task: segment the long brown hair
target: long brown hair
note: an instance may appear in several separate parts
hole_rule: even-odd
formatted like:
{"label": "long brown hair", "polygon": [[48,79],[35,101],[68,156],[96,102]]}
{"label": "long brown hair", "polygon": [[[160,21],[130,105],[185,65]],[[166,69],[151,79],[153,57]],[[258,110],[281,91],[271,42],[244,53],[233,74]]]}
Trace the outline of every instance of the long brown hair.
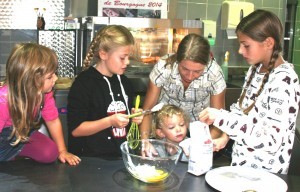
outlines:
{"label": "long brown hair", "polygon": [[33,43],[24,43],[18,44],[12,49],[6,64],[6,83],[8,87],[8,100],[10,116],[11,116],[13,124],[13,131],[11,136],[16,135],[16,141],[11,145],[15,145],[28,140],[28,134],[31,128],[37,128],[38,124],[36,120],[36,114],[42,104],[43,96],[42,90],[44,85],[44,79],[46,74],[55,72],[58,65],[57,57],[54,51],[44,46]]}
{"label": "long brown hair", "polygon": [[[274,45],[273,52],[270,59],[267,72],[264,76],[261,86],[256,94],[252,98],[254,102],[243,111],[246,114],[248,114],[250,110],[254,107],[256,98],[260,95],[263,89],[265,84],[268,80],[270,73],[273,71],[276,60],[278,59],[282,51],[283,28],[279,18],[273,13],[269,11],[263,10],[258,9],[247,16],[243,18],[236,28],[236,32],[240,32],[244,34],[254,40],[254,41],[261,42],[265,41],[268,37],[274,38]],[[246,83],[246,85],[239,99],[239,105],[242,110],[242,102],[246,94],[247,89],[250,85],[253,78],[256,72],[257,68],[260,64],[259,63],[251,67],[252,69],[251,74]]]}
{"label": "long brown hair", "polygon": [[197,34],[192,33],[187,35],[183,38],[178,46],[177,53],[171,56],[167,59],[167,65],[171,64],[172,66],[175,61],[179,63],[183,60],[188,60],[192,61],[196,63],[200,63],[204,65],[208,65],[210,58],[210,46],[208,40],[202,36]]}
{"label": "long brown hair", "polygon": [[91,64],[92,59],[94,59],[95,64],[96,63],[100,60],[99,53],[100,50],[104,50],[104,51],[108,52],[113,49],[118,47],[130,45],[134,45],[134,38],[131,33],[126,27],[119,25],[109,25],[99,30],[91,43],[89,47],[89,50],[87,54],[83,63],[83,70],[86,70]]}

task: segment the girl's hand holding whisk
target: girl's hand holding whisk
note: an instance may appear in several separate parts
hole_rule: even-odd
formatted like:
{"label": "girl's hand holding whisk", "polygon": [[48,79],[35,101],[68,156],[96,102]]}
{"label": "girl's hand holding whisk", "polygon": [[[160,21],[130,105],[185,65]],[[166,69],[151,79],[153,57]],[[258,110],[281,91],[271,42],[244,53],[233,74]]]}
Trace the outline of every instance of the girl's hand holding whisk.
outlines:
{"label": "girl's hand holding whisk", "polygon": [[122,128],[127,126],[129,122],[129,120],[128,115],[123,114],[119,113],[115,113],[117,114],[114,114],[110,116],[109,117],[111,124],[113,127]]}
{"label": "girl's hand holding whisk", "polygon": [[[142,121],[144,116],[145,115],[139,115],[141,116],[134,117],[132,118],[132,122],[133,122],[139,125]],[[136,113],[141,112],[144,110],[140,108],[138,109],[132,108],[132,114]]]}

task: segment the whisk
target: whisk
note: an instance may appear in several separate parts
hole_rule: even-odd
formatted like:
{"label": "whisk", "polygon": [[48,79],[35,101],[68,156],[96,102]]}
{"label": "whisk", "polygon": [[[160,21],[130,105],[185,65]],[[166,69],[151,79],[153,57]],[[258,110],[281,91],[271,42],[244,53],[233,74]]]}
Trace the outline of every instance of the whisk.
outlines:
{"label": "whisk", "polygon": [[131,118],[143,115],[151,114],[151,113],[159,111],[164,105],[164,103],[159,103],[156,105],[151,109],[146,110],[139,112],[138,112],[134,114],[129,115],[129,118]]}
{"label": "whisk", "polygon": [[[132,149],[134,149],[138,146],[139,142],[137,140],[140,138],[139,127],[138,129],[138,124],[134,122],[132,122],[128,133],[127,136],[127,141],[129,142],[130,142],[130,145],[129,147]],[[135,101],[135,109],[136,111],[139,107],[140,101],[140,97],[138,94]],[[134,140],[135,140],[137,141],[135,143]],[[131,142],[129,141],[133,141],[134,142]]]}

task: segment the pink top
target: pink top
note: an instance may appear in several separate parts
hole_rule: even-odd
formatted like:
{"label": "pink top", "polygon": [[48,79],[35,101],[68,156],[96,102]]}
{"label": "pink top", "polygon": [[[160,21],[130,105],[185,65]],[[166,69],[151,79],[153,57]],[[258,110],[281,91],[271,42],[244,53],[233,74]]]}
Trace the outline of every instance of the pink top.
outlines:
{"label": "pink top", "polygon": [[[9,113],[8,103],[7,96],[8,89],[7,85],[3,85],[5,86],[0,86],[0,132],[2,132],[2,129],[5,127],[11,126],[12,124],[12,120]],[[53,95],[53,91],[52,91],[49,93],[45,94],[44,102],[44,106],[41,112],[42,117],[44,120],[45,121],[50,121],[55,119],[58,118],[58,112]]]}

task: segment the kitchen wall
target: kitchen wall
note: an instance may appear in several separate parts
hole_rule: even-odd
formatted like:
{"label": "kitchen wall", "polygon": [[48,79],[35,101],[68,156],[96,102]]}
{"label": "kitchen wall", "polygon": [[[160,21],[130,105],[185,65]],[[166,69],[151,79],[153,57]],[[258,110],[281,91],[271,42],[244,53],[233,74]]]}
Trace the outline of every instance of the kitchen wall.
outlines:
{"label": "kitchen wall", "polygon": [[[248,67],[248,65],[238,53],[237,55],[238,44],[236,39],[228,40],[225,31],[220,29],[221,21],[221,7],[223,0],[167,0],[171,7],[169,15],[171,18],[184,19],[194,19],[209,20],[213,20],[217,22],[217,36],[215,45],[212,48],[214,55],[220,65],[223,61],[226,50],[230,52],[230,58],[229,65],[237,66],[241,66]],[[272,11],[278,15],[283,23],[284,23],[286,15],[285,17],[286,0],[235,0],[238,1],[249,2],[253,3],[256,9],[260,8],[265,9]],[[84,10],[88,15],[92,16],[97,14],[94,6],[90,6]],[[80,15],[78,8],[73,6],[72,8],[75,15],[77,14]],[[98,0],[88,0],[88,4],[90,4]],[[71,0],[75,3],[80,3],[79,0]]]}
{"label": "kitchen wall", "polygon": [[[216,42],[212,49],[216,59],[220,65],[223,61],[225,52],[229,50],[230,54],[229,66],[242,66],[247,67],[248,65],[237,52],[238,47],[237,40],[228,40],[225,31],[220,29],[221,21],[221,7],[223,0],[171,0],[172,4],[175,4],[176,9],[173,13],[173,18],[184,19],[194,19],[198,18],[204,20],[213,20],[217,22],[217,33]],[[5,65],[9,52],[14,45],[19,42],[26,42],[30,41],[35,42],[37,41],[37,34],[36,30],[10,30],[0,29],[0,76],[4,76]],[[286,0],[248,0],[248,2],[254,3],[255,9],[260,8],[267,9],[275,12],[280,17],[282,21],[285,21],[285,8]],[[65,17],[72,13],[72,8],[75,15],[79,13],[74,11],[75,6],[78,2],[78,0],[65,0]],[[96,15],[97,13],[94,5],[97,5],[97,0],[89,0],[88,5],[85,11],[88,15]],[[295,49],[294,53],[299,53],[299,44],[295,43]],[[295,60],[299,61],[299,54],[295,54]],[[238,0],[243,1],[245,0]]]}
{"label": "kitchen wall", "polygon": [[[227,40],[225,31],[220,29],[221,21],[221,5],[224,0],[178,0],[177,3],[176,18],[181,19],[192,19],[199,18],[203,20],[217,20],[217,37],[215,46],[212,47],[215,56],[220,65],[223,61],[225,52],[228,50],[231,53],[230,58],[229,65],[238,65],[247,66],[247,64],[237,52],[238,48],[237,40]],[[287,15],[286,10],[286,0],[238,0],[241,1],[250,2],[254,4],[255,8],[256,9],[260,8],[272,11],[278,15],[284,25]],[[298,0],[298,3],[296,13],[295,29],[293,31],[294,35],[293,44],[293,49],[288,51],[292,51],[293,55],[293,59],[289,60],[291,62],[295,65],[296,72],[300,75],[300,4]],[[292,1],[296,3],[296,0]]]}
{"label": "kitchen wall", "polygon": [[4,78],[5,74],[5,71],[6,61],[8,57],[11,50],[16,43],[23,42],[37,42],[37,31],[35,30],[16,30],[4,29],[0,29],[0,81]]}
{"label": "kitchen wall", "polygon": [[295,68],[298,74],[299,77],[300,73],[300,2],[298,1],[297,9],[296,13],[296,17],[294,33],[295,35],[294,39],[293,56],[293,62],[295,66]]}
{"label": "kitchen wall", "polygon": [[[36,17],[33,9],[33,5],[25,4],[29,1],[25,0],[12,0],[8,2],[7,0],[0,0],[0,10],[1,8],[0,18],[1,22],[0,27],[0,82],[4,78],[5,74],[5,68],[7,59],[11,50],[15,44],[22,42],[37,42],[37,32],[32,25],[35,26]],[[48,3],[52,5],[46,10],[51,12],[52,7],[55,13],[55,10],[64,10],[64,13],[58,15],[66,16],[65,17],[69,15],[71,10],[71,0],[43,0],[45,1],[40,1],[34,6],[38,6],[38,3],[42,2],[47,4]],[[18,23],[27,23],[28,28],[24,29],[12,24],[12,27],[5,25],[6,23],[11,24],[13,22],[7,22],[12,18],[16,18]],[[32,19],[30,15],[20,15],[23,9],[23,13],[24,12],[32,10],[33,15]],[[21,7],[19,11],[19,8],[13,9],[12,7],[17,6],[15,7],[20,7],[20,5],[24,5],[26,7]],[[48,21],[48,28],[49,26],[50,20],[46,20],[46,27]],[[58,8],[57,6],[62,4],[62,6]],[[64,19],[62,16],[60,21]],[[59,22],[59,19],[55,20]],[[13,27],[17,27],[12,30]]]}
{"label": "kitchen wall", "polygon": [[[234,66],[248,66],[240,55],[237,54],[238,46],[237,40],[228,40],[225,31],[220,29],[221,21],[221,5],[224,0],[168,0],[168,2],[177,2],[171,15],[175,18],[182,19],[194,19],[198,18],[204,20],[213,20],[217,21],[217,35],[216,42],[212,49],[215,57],[220,65],[223,61],[225,52],[230,50],[230,58],[229,65]],[[5,66],[7,58],[12,48],[16,43],[23,42],[37,42],[37,30],[21,30],[1,29],[0,27],[0,80],[4,79],[5,71]],[[270,10],[278,15],[283,23],[285,22],[286,12],[285,8],[286,6],[286,0],[246,0],[244,1],[254,3],[256,9],[260,8]],[[295,65],[296,70],[300,75],[300,6],[298,2],[297,11],[296,23],[294,32],[295,34],[293,52],[293,59],[292,61]],[[85,8],[80,6],[76,8],[76,3],[83,2],[80,0],[65,0],[65,17],[72,13],[72,9],[82,9]],[[88,10],[83,10],[90,16],[96,16],[97,12],[96,6],[94,6],[97,0],[88,0]],[[8,0],[0,0],[0,7],[2,11],[3,9],[2,5],[6,4]],[[297,124],[300,125],[300,117],[299,115]],[[79,14],[77,11],[74,15]],[[2,15],[0,13],[0,20]],[[245,0],[238,0],[243,1]]]}
{"label": "kitchen wall", "polygon": [[[300,3],[298,2],[296,14],[295,28],[294,31],[295,36],[294,39],[293,56],[293,61],[297,74],[298,72],[298,77],[300,73]],[[300,133],[300,116],[298,112],[298,114],[297,120],[296,124],[298,128],[298,129]]]}
{"label": "kitchen wall", "polygon": [[[177,0],[177,11],[176,18],[181,19],[192,19],[199,18],[203,20],[213,20],[217,22],[217,28],[216,43],[212,48],[214,55],[220,65],[223,61],[226,50],[230,52],[229,66],[233,65],[234,66],[249,66],[237,52],[238,48],[238,44],[236,39],[227,39],[227,35],[225,31],[220,29],[221,23],[221,7],[223,0]],[[250,2],[254,4],[254,8],[256,9],[260,8],[272,11],[278,15],[283,23],[285,20],[285,11],[286,1],[284,0],[238,0],[244,2]]]}
{"label": "kitchen wall", "polygon": [[[212,49],[215,57],[220,65],[223,61],[225,52],[229,50],[230,54],[229,66],[249,66],[237,52],[238,48],[238,44],[236,39],[228,39],[225,31],[220,29],[221,21],[221,5],[224,0],[173,0],[177,2],[174,17],[180,19],[194,19],[198,18],[204,20],[215,20],[217,23],[217,33],[216,42]],[[9,53],[14,44],[20,42],[37,41],[37,35],[36,30],[6,30],[0,29],[0,76],[4,75],[6,61]],[[285,19],[285,14],[286,0],[247,0],[245,1],[254,3],[256,9],[260,8],[270,10],[277,14],[284,23]],[[295,56],[293,62],[297,64],[296,69],[300,71],[300,53],[299,33],[300,11],[297,12],[297,26],[298,30],[295,31],[298,38],[294,44],[294,54]],[[72,8],[77,1],[78,0],[65,0],[65,16],[68,16],[72,12]],[[96,15],[95,10],[95,5],[91,11],[89,7],[87,11],[88,15]],[[88,4],[93,4],[98,0],[88,0]],[[238,0],[243,1],[245,0]]]}

